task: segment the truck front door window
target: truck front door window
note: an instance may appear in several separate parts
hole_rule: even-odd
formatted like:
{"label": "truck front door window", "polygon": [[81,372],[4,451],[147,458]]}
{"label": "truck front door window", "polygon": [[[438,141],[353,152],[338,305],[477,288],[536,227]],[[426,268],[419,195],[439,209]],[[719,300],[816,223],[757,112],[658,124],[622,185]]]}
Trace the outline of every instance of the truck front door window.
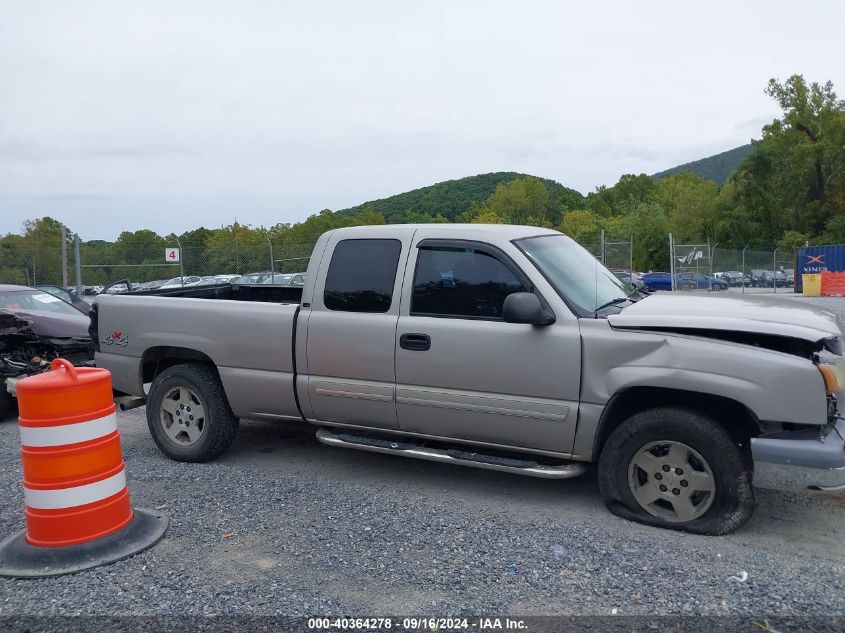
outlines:
{"label": "truck front door window", "polygon": [[401,241],[393,239],[349,239],[340,241],[335,248],[327,274],[324,293],[324,305],[328,310],[354,312],[385,313],[390,309],[396,273],[401,247]]}
{"label": "truck front door window", "polygon": [[473,248],[441,247],[424,247],[419,250],[414,280],[414,286],[410,314],[424,316],[446,316],[466,318],[501,319],[503,301],[509,294],[526,290],[523,285],[505,265],[492,255]]}

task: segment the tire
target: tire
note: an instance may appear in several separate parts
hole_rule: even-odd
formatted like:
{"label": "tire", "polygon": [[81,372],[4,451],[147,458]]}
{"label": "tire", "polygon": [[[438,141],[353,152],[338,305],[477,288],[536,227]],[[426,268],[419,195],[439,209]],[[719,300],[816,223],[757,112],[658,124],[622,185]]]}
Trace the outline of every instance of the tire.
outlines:
{"label": "tire", "polygon": [[210,366],[200,363],[188,363],[169,367],[156,376],[151,386],[147,400],[147,421],[152,436],[159,449],[172,460],[188,462],[204,462],[218,457],[230,446],[238,430],[239,420],[232,412],[218,375]]}
{"label": "tire", "polygon": [[[649,525],[707,535],[723,535],[734,531],[750,519],[754,506],[751,471],[740,448],[723,427],[710,418],[695,411],[678,407],[660,407],[641,412],[630,417],[611,433],[599,457],[598,476],[601,493],[609,510],[618,516]],[[683,465],[677,458],[685,448],[687,460]],[[640,503],[653,497],[654,501],[647,504]]]}

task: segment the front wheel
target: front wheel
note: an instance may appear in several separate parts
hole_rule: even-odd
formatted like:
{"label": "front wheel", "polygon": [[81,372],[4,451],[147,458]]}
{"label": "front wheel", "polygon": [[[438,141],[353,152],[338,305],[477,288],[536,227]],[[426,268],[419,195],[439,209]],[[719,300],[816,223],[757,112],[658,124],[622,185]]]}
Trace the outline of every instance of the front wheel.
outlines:
{"label": "front wheel", "polygon": [[613,431],[602,450],[598,471],[601,492],[609,509],[618,516],[646,524],[710,535],[722,535],[734,531],[750,518],[754,503],[750,470],[739,447],[722,426],[696,411],[673,407],[660,407],[635,414]]}
{"label": "front wheel", "polygon": [[147,400],[147,420],[152,437],[161,451],[171,459],[188,462],[205,462],[222,454],[233,441],[239,426],[239,420],[232,412],[217,373],[207,365],[199,363],[187,363],[165,369],[153,380]]}

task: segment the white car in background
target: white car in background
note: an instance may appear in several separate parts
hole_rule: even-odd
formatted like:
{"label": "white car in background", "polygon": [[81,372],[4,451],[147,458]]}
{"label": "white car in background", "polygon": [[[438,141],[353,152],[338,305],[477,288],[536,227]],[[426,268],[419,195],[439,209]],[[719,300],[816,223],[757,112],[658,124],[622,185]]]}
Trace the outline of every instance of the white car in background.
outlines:
{"label": "white car in background", "polygon": [[230,283],[236,279],[240,279],[240,275],[226,274],[228,275],[218,275],[203,277],[201,281],[190,285],[197,286],[203,286]]}
{"label": "white car in background", "polygon": [[194,276],[175,277],[167,281],[166,283],[159,287],[159,289],[163,289],[178,288],[194,284],[200,282],[202,278],[194,275]]}

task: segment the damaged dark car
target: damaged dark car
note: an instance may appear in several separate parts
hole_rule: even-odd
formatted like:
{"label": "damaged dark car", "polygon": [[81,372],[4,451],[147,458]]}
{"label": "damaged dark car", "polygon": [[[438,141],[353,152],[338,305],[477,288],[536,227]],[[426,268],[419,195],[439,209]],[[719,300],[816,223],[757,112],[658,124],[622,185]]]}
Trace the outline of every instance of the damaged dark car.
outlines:
{"label": "damaged dark car", "polygon": [[89,321],[86,315],[76,307],[41,289],[11,285],[0,285],[0,419],[4,418],[13,406],[16,383],[22,378],[43,372],[49,368],[52,360],[61,357],[79,366],[93,364],[93,346],[88,330]]}

